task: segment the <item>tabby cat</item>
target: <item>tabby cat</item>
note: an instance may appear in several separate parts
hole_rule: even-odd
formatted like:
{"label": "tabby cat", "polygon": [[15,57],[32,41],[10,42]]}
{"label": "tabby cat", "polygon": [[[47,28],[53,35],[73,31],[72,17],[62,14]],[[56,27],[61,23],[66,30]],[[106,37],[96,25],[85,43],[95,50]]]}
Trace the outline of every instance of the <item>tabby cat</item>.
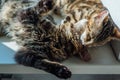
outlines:
{"label": "tabby cat", "polygon": [[[14,40],[21,46],[19,50],[17,52],[15,56],[15,58],[16,62],[23,65],[32,67],[43,70],[45,71],[53,74],[60,78],[66,79],[71,77],[71,72],[67,67],[60,63],[58,62],[60,62],[67,59],[72,56],[76,55],[80,57],[81,60],[88,61],[91,59],[90,55],[88,52],[87,47],[92,46],[102,45],[112,39],[119,39],[120,37],[120,33],[116,26],[112,20],[108,11],[102,4],[100,0],[42,0],[34,2],[30,0],[24,1],[26,0],[17,1],[13,0],[11,1],[7,1],[2,7],[0,13],[0,29],[1,35],[4,34],[10,37]],[[54,14],[58,16],[63,17],[63,19],[61,23],[57,23],[53,15]]]}

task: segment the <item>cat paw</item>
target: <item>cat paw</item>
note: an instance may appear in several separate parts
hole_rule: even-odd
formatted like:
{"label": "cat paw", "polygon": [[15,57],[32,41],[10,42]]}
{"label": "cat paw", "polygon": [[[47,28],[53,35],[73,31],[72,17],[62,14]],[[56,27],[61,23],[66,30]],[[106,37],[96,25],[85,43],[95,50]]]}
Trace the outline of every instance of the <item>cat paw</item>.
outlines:
{"label": "cat paw", "polygon": [[87,47],[82,45],[81,52],[79,54],[81,58],[81,60],[82,60],[86,62],[90,61],[91,60],[91,56],[89,52],[88,51]]}
{"label": "cat paw", "polygon": [[54,0],[41,0],[37,5],[36,7],[35,7],[38,13],[41,14],[45,14],[51,10],[52,10],[55,4]]}
{"label": "cat paw", "polygon": [[63,66],[59,66],[59,67],[56,71],[56,76],[63,79],[67,79],[71,77],[71,72],[67,67]]}
{"label": "cat paw", "polygon": [[84,55],[82,60],[86,62],[90,61],[91,59],[91,58],[90,54],[85,54],[87,55]]}
{"label": "cat paw", "polygon": [[31,8],[28,8],[23,10],[19,13],[18,13],[17,19],[18,17],[18,20],[22,23],[26,23],[24,24],[28,23],[27,24],[33,23],[31,24],[36,24],[38,20],[38,17],[36,12]]}

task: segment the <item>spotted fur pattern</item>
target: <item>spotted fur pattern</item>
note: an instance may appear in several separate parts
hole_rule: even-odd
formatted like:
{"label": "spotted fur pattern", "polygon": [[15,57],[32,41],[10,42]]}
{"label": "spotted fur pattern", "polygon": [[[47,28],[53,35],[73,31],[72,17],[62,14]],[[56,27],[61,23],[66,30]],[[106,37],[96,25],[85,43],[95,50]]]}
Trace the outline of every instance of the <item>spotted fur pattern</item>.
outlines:
{"label": "spotted fur pattern", "polygon": [[[89,45],[93,46],[94,43],[102,42],[102,44],[104,40],[105,44],[108,40],[107,39],[112,37],[116,35],[116,32],[119,36],[119,32],[116,27],[114,31],[114,28],[113,21],[111,21],[108,10],[102,5],[101,1],[97,0],[42,0],[34,2],[28,1],[23,0],[21,1],[7,1],[2,7],[0,13],[0,24],[1,24],[0,28],[1,34],[5,34],[10,37],[14,40],[21,46],[20,50],[18,50],[15,56],[15,58],[16,62],[23,65],[32,67],[43,70],[47,72],[51,73],[57,76],[57,77],[66,79],[71,77],[71,72],[67,67],[60,63],[58,63],[67,59],[72,56],[76,55],[80,57],[81,60],[88,61],[91,59],[86,46],[90,46]],[[58,16],[63,17],[63,19],[61,23],[57,23],[53,15],[51,14],[54,14]]]}
{"label": "spotted fur pattern", "polygon": [[[104,44],[108,42],[113,39],[119,39],[119,37],[116,37],[116,33],[117,32],[119,33],[119,31],[117,27],[113,21],[107,8],[105,7],[104,6],[100,0],[65,0],[57,0],[57,2],[56,6],[54,10],[54,13],[57,15],[63,16],[66,18],[62,21],[64,22],[59,25],[63,27],[61,28],[67,28],[67,35],[72,36],[70,35],[78,36],[78,40],[79,39],[79,37],[82,42],[82,44],[90,47],[103,45]],[[116,31],[115,31],[116,28],[117,31]],[[66,27],[67,26],[69,27]],[[117,35],[118,36],[118,33]]]}

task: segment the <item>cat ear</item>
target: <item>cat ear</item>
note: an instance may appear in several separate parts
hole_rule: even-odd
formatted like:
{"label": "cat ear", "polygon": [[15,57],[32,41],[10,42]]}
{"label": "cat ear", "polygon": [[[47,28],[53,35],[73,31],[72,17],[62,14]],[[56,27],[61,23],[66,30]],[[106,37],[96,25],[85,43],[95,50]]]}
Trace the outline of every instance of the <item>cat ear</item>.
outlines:
{"label": "cat ear", "polygon": [[95,18],[96,20],[96,24],[101,25],[106,18],[108,18],[109,12],[106,10],[101,11],[103,12],[98,13],[98,14]]}
{"label": "cat ear", "polygon": [[120,30],[116,27],[114,27],[113,39],[114,38],[115,38],[120,40]]}

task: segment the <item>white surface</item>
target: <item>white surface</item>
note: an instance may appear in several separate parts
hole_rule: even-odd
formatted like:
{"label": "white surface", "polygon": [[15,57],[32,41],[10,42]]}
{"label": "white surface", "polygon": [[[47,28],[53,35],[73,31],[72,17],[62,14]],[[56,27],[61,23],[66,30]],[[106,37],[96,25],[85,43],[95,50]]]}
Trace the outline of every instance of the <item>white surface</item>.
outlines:
{"label": "white surface", "polygon": [[19,48],[16,43],[7,38],[3,37],[1,37],[0,40],[0,64],[15,64],[14,59],[14,55],[15,53],[18,49]]}
{"label": "white surface", "polygon": [[[111,1],[106,0],[102,0],[104,4],[109,10],[112,17],[114,21],[117,25],[117,28],[118,26],[120,30],[120,0],[109,0]],[[120,61],[120,41],[112,41],[112,45],[114,50],[115,50],[116,56]]]}
{"label": "white surface", "polygon": [[[71,58],[68,60],[63,63],[68,66],[71,70],[73,73],[80,74],[117,74],[119,73],[120,75],[120,65],[119,65],[120,63],[117,62],[110,47],[108,46],[110,45],[104,45],[106,46],[96,47],[98,48],[93,48],[89,49],[92,56],[92,60],[91,61],[86,63],[87,62],[82,62],[80,59],[76,58]],[[14,54],[15,52],[18,48],[14,42],[9,41],[9,39],[0,38],[0,64],[4,64],[5,65],[0,65],[0,73],[42,73],[43,75],[43,71],[37,70],[32,68],[16,65],[15,64],[14,60],[13,61]],[[119,6],[120,4],[120,0],[101,0],[104,1],[105,6],[107,6],[110,11],[110,13],[112,16],[117,25],[120,25],[120,10]],[[7,65],[9,64],[14,64],[14,65]]]}
{"label": "white surface", "polygon": [[108,9],[114,21],[118,26],[120,29],[120,0],[101,0],[103,3]]}

